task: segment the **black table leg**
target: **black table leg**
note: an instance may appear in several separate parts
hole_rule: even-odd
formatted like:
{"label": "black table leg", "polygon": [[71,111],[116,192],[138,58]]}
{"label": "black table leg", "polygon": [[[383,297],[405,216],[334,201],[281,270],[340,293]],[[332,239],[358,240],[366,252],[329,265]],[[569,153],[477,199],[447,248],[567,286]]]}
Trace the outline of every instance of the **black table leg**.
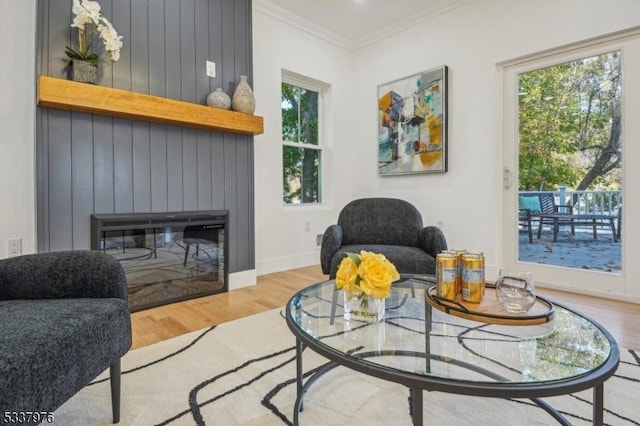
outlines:
{"label": "black table leg", "polygon": [[612,216],[609,220],[610,221],[610,225],[612,232],[612,234],[613,242],[617,242],[617,234],[618,236],[616,229],[614,219]]}
{"label": "black table leg", "polygon": [[411,396],[413,404],[413,413],[412,411],[413,425],[416,426],[423,426],[423,400],[422,389],[417,388],[413,388],[409,391],[411,391]]}
{"label": "black table leg", "polygon": [[330,325],[333,325],[335,319],[336,309],[338,301],[338,296],[339,290],[338,290],[334,288],[332,295],[332,301],[330,317]]}
{"label": "black table leg", "polygon": [[604,386],[602,383],[594,387],[593,392],[593,426],[603,426],[603,417],[604,395]]}
{"label": "black table leg", "polygon": [[538,224],[538,230],[537,237],[539,241],[541,239],[541,235],[543,224],[543,217],[539,217]]}
{"label": "black table leg", "polygon": [[296,387],[297,393],[296,404],[294,404],[293,423],[294,425],[298,425],[299,419],[298,420],[299,414],[303,409],[303,398],[304,394],[303,383],[303,370],[302,361],[303,349],[303,345],[299,339],[296,339]]}
{"label": "black table leg", "polygon": [[425,373],[431,373],[431,360],[430,353],[431,355],[430,346],[430,333],[432,329],[432,309],[429,304],[425,303],[425,352],[426,356],[425,361]]}

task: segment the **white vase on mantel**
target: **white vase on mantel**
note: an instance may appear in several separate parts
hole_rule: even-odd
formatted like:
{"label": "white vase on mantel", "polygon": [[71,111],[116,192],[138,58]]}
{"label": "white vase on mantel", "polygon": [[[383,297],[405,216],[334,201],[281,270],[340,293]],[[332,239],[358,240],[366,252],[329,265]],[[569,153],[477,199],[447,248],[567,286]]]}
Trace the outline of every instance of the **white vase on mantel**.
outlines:
{"label": "white vase on mantel", "polygon": [[236,111],[248,114],[253,114],[255,110],[255,101],[253,92],[247,80],[247,76],[242,75],[238,84],[233,94],[231,106],[234,111]]}
{"label": "white vase on mantel", "polygon": [[206,101],[208,106],[225,109],[229,109],[231,106],[231,99],[221,88],[217,88],[215,91],[209,94]]}

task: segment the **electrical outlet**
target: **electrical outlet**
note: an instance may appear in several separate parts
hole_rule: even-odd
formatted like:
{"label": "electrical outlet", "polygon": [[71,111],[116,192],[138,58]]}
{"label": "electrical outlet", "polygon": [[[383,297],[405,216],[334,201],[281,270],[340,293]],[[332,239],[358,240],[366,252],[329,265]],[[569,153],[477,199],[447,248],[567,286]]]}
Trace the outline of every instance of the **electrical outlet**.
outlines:
{"label": "electrical outlet", "polygon": [[215,62],[210,61],[206,61],[206,72],[207,76],[212,77],[210,78],[215,78],[216,76]]}
{"label": "electrical outlet", "polygon": [[22,254],[22,243],[21,238],[11,238],[7,240],[8,256],[8,257],[12,257],[19,256]]}
{"label": "electrical outlet", "polygon": [[316,246],[320,246],[322,245],[323,235],[324,234],[317,234],[316,237]]}

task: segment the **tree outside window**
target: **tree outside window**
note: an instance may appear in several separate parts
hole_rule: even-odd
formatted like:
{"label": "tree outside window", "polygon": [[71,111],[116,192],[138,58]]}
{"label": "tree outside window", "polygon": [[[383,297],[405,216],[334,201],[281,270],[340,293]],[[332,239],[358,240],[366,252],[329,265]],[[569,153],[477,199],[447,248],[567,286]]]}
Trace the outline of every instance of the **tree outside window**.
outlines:
{"label": "tree outside window", "polygon": [[519,179],[519,190],[552,190],[561,185],[566,185],[577,191],[592,189],[620,190],[622,186],[621,105],[621,71],[620,50],[528,72],[519,76],[519,120],[520,124]]}
{"label": "tree outside window", "polygon": [[282,82],[282,128],[283,150],[283,201],[287,204],[301,204],[320,203],[322,199],[321,188],[322,149],[319,130],[320,90],[313,90],[286,82]]}

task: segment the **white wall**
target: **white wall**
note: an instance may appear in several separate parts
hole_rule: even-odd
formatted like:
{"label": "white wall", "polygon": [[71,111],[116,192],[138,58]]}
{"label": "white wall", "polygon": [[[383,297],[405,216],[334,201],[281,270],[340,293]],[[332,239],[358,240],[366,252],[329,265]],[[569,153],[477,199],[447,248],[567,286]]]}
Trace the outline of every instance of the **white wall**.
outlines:
{"label": "white wall", "polygon": [[[255,137],[255,180],[256,254],[256,268],[258,275],[290,268],[319,263],[319,249],[315,243],[315,235],[324,231],[328,225],[335,222],[337,210],[355,195],[357,185],[350,170],[357,163],[351,155],[355,139],[360,137],[352,122],[352,109],[355,104],[352,97],[353,73],[353,57],[352,53],[289,25],[267,13],[254,7],[253,18],[254,89],[256,100],[256,114],[264,116],[265,134]],[[282,200],[281,99],[281,73],[284,69],[331,84],[330,95],[324,99],[328,127],[326,136],[327,148],[325,158],[331,166],[325,177],[328,197],[321,206],[284,206]],[[310,231],[305,231],[305,222],[309,222]]]}
{"label": "white wall", "polygon": [[0,16],[0,55],[2,62],[0,69],[0,232],[0,258],[7,257],[7,238],[21,237],[23,253],[35,252],[35,173],[34,169],[35,119],[35,46],[36,0],[9,1],[3,0]]}
{"label": "white wall", "polygon": [[[350,54],[293,27],[254,10],[254,68],[258,113],[265,116],[266,133],[256,139],[256,229],[258,274],[319,262],[319,251],[313,251],[311,237],[303,231],[304,220],[311,220],[314,230],[320,230],[336,220],[340,208],[351,199],[366,196],[390,196],[409,200],[419,208],[426,224],[435,224],[440,220],[451,247],[485,251],[487,258],[488,274],[494,273],[500,241],[500,171],[496,169],[499,148],[497,140],[502,113],[498,109],[500,86],[497,69],[500,62],[640,25],[640,2],[632,0],[539,0],[477,0]],[[377,173],[377,85],[442,65],[449,66],[449,172],[442,174],[379,177]],[[328,191],[333,198],[326,209],[284,209],[280,200],[281,175],[279,79],[279,68],[286,68],[334,84],[333,128]]]}

